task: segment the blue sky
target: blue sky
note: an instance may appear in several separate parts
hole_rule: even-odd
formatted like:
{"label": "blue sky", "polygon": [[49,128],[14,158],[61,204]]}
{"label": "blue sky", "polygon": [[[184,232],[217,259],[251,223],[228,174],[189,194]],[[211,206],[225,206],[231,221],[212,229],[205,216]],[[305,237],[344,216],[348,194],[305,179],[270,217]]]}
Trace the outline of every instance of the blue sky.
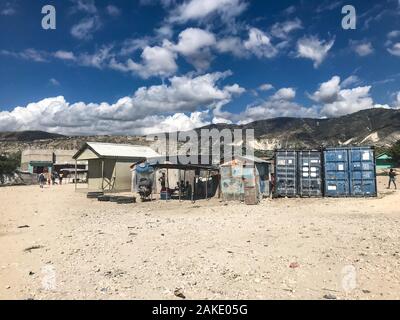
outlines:
{"label": "blue sky", "polygon": [[[143,0],[139,1],[87,0],[44,1],[0,0],[0,130],[42,130],[67,134],[145,134],[153,132],[189,129],[212,123],[243,123],[268,118],[284,116],[303,117],[335,117],[370,108],[400,108],[400,0],[372,1],[339,1],[184,0]],[[42,6],[52,4],[56,9],[56,30],[45,30],[41,28]],[[343,30],[342,25],[342,7],[347,4],[354,5],[357,15],[356,30]]]}

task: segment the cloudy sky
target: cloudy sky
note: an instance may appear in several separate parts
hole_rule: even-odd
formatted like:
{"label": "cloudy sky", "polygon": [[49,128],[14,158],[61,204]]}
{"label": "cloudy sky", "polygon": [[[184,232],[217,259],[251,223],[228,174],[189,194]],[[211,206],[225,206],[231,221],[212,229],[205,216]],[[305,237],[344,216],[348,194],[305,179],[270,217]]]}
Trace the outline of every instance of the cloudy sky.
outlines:
{"label": "cloudy sky", "polygon": [[[47,1],[0,0],[0,131],[37,130],[67,134],[145,134],[162,131],[186,130],[212,123],[246,123],[256,120],[285,116],[294,117],[336,117],[369,108],[400,108],[400,0],[354,1],[328,0],[324,1],[206,0],[119,0],[79,0]],[[357,20],[356,30],[343,30],[342,25],[342,7],[350,3],[356,8]],[[42,6],[52,4],[56,9],[56,30],[45,30],[41,28]]]}

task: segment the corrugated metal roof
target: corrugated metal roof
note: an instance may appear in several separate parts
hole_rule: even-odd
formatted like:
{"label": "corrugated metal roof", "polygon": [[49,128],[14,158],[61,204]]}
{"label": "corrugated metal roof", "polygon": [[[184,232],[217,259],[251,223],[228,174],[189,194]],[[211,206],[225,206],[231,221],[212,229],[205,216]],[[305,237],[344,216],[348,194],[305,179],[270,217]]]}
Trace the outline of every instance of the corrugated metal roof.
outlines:
{"label": "corrugated metal roof", "polygon": [[382,153],[380,154],[375,158],[378,160],[393,160],[393,158],[389,155],[386,153]]}
{"label": "corrugated metal roof", "polygon": [[242,159],[247,160],[251,162],[260,163],[269,163],[268,161],[264,160],[253,155],[254,156],[250,155],[246,155],[242,156],[235,156]]}
{"label": "corrugated metal roof", "polygon": [[87,145],[95,151],[99,155],[102,157],[110,157],[133,158],[145,158],[161,156],[159,154],[149,147],[145,146],[124,144],[101,143],[95,142],[88,142]]}
{"label": "corrugated metal roof", "polygon": [[244,156],[236,155],[234,157],[233,155],[233,160],[229,161],[223,161],[225,162],[220,165],[224,167],[229,166],[230,166],[233,164],[238,163],[238,161],[247,162],[248,162],[248,164],[254,163],[259,164],[271,164],[271,163],[255,156],[247,155]]}

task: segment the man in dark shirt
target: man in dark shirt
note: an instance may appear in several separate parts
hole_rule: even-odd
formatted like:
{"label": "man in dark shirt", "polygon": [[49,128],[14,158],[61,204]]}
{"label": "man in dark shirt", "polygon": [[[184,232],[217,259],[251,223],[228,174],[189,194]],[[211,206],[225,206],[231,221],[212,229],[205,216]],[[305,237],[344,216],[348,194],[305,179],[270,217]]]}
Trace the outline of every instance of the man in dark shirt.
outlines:
{"label": "man in dark shirt", "polygon": [[46,179],[43,173],[40,173],[39,178],[40,188],[44,188],[43,187],[45,183]]}
{"label": "man in dark shirt", "polygon": [[395,187],[396,191],[397,190],[396,179],[397,174],[395,173],[393,169],[390,169],[389,176],[389,184],[388,189],[390,189],[391,185],[391,183],[393,183]]}
{"label": "man in dark shirt", "polygon": [[164,172],[163,172],[161,177],[159,179],[161,186],[161,191],[165,191],[166,189],[166,176]]}
{"label": "man in dark shirt", "polygon": [[192,196],[192,187],[190,183],[188,182],[190,181],[186,181],[186,187],[185,185],[186,193],[186,198],[187,200],[191,200]]}

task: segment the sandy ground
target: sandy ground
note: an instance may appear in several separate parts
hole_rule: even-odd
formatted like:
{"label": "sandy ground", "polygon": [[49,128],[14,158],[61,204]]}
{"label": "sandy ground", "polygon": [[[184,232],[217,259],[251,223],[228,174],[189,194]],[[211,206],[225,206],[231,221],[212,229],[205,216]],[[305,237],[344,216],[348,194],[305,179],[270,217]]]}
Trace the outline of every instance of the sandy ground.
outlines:
{"label": "sandy ground", "polygon": [[386,191],[383,185],[386,179],[379,178],[380,196],[376,199],[290,199],[266,200],[259,206],[248,206],[238,203],[223,204],[217,200],[201,201],[195,204],[163,201],[125,205],[98,202],[86,198],[84,193],[76,193],[71,185],[41,189],[37,186],[0,188],[0,299],[178,299],[173,292],[178,288],[189,299],[323,299],[327,297],[341,299],[400,299],[400,192]]}

